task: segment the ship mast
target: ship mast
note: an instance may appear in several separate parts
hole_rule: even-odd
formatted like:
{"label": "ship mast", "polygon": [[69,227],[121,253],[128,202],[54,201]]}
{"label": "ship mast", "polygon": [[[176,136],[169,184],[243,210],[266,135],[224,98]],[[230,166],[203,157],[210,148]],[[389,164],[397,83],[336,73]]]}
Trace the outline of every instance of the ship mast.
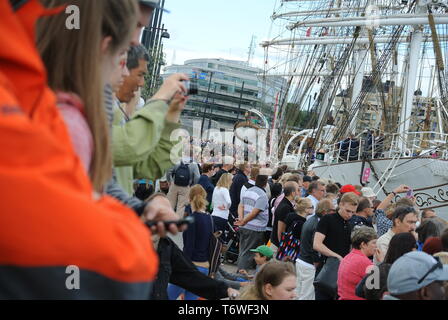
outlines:
{"label": "ship mast", "polygon": [[[410,125],[413,105],[413,99],[416,83],[418,67],[418,61],[420,54],[421,45],[423,40],[423,25],[416,25],[411,35],[411,42],[409,46],[408,63],[408,70],[406,80],[406,86],[401,113],[399,132],[401,135],[401,146],[400,148],[402,153],[406,152],[408,141],[408,133]],[[426,11],[425,7],[417,3],[416,9],[416,13],[422,13]]]}

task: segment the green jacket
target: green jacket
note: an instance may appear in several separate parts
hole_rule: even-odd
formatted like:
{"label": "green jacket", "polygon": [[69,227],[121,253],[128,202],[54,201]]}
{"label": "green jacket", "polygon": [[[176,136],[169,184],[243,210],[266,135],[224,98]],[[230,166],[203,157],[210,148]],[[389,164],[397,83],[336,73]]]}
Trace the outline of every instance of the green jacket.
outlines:
{"label": "green jacket", "polygon": [[[149,103],[143,108],[136,112],[129,121],[125,122],[123,113],[118,108],[115,112],[112,133],[113,149],[113,159],[118,181],[125,190],[131,195],[134,193],[133,184],[134,179],[148,179],[154,181],[164,175],[166,171],[174,165],[170,158],[171,150],[179,141],[170,141],[170,136],[174,130],[180,128],[180,124],[168,122],[165,120],[168,108],[167,104],[161,101],[155,101]],[[175,155],[180,157],[177,149]]]}

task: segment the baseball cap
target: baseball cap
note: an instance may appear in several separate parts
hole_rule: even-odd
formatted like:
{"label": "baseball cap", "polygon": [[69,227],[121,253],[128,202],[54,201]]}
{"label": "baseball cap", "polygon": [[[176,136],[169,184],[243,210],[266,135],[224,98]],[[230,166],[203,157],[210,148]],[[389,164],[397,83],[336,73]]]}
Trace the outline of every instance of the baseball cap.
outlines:
{"label": "baseball cap", "polygon": [[372,188],[368,187],[363,187],[361,190],[362,196],[367,197],[376,197],[376,195],[373,190]]}
{"label": "baseball cap", "polygon": [[252,252],[256,252],[260,254],[269,258],[272,258],[273,256],[273,250],[269,247],[265,245],[262,245],[254,249],[249,250]]}
{"label": "baseball cap", "polygon": [[160,0],[139,0],[139,3],[142,5],[150,7],[156,9],[161,9],[165,12],[169,12],[169,10],[163,9],[161,8],[160,4]]}
{"label": "baseball cap", "polygon": [[356,189],[353,185],[347,184],[349,185],[345,185],[341,187],[340,192],[342,194],[350,192],[352,192],[358,195],[359,196],[362,194],[358,191]]}
{"label": "baseball cap", "polygon": [[415,251],[405,254],[394,262],[389,272],[387,281],[388,291],[393,295],[399,295],[404,294],[418,290],[436,281],[448,281],[448,265],[443,265],[439,260],[424,252]]}

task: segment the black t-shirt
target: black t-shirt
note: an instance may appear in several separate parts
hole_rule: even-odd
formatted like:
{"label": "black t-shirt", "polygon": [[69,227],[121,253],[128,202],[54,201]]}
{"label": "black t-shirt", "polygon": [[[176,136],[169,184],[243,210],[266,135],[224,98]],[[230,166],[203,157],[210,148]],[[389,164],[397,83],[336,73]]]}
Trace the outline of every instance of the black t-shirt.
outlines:
{"label": "black t-shirt", "polygon": [[277,235],[278,225],[278,221],[282,221],[284,224],[289,213],[294,211],[294,208],[291,202],[290,202],[286,197],[282,199],[274,213],[274,217],[271,236],[271,240],[274,245],[279,246],[279,240]]}
{"label": "black t-shirt", "polygon": [[292,212],[288,214],[288,215],[285,222],[286,224],[286,230],[287,232],[292,231],[293,237],[300,240],[303,226],[307,219],[303,217],[294,212]]}
{"label": "black t-shirt", "polygon": [[356,226],[365,226],[373,228],[372,220],[361,216],[355,215],[348,221],[352,230]]}
{"label": "black t-shirt", "polygon": [[350,224],[346,221],[337,213],[331,214],[324,215],[318,223],[316,231],[325,235],[325,240],[324,238],[323,244],[329,248],[329,249],[343,257],[349,253],[351,244],[351,229]]}

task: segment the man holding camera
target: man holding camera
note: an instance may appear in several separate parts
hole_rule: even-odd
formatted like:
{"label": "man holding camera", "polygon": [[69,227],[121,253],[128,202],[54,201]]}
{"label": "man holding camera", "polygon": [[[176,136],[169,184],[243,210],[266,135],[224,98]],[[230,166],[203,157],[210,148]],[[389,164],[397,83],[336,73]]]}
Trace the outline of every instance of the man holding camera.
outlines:
{"label": "man holding camera", "polygon": [[130,195],[133,191],[132,185],[134,178],[155,180],[163,176],[168,169],[174,165],[171,158],[171,151],[177,141],[170,141],[171,133],[180,127],[179,121],[181,112],[185,106],[186,98],[183,94],[177,93],[170,99],[167,88],[175,87],[172,82],[184,79],[182,75],[177,75],[172,79],[167,79],[168,83],[163,85],[161,89],[148,102],[144,107],[133,114],[127,110],[125,105],[135,98],[135,94],[145,83],[144,77],[147,73],[147,67],[149,56],[144,45],[132,46],[128,52],[127,66],[129,70],[129,74],[116,94],[117,99],[114,110],[114,122],[112,134],[114,163],[116,167],[117,179],[119,183]]}
{"label": "man holding camera", "polygon": [[[187,100],[182,93],[187,91],[183,83],[188,77],[183,74],[174,74],[166,80],[154,96],[147,102],[146,106],[133,115],[127,117],[122,113],[124,121],[116,118],[115,123],[121,123],[121,125],[114,125],[112,131],[114,167],[125,167],[119,170],[118,176],[123,185],[132,186],[133,173],[137,173],[137,178],[146,178],[154,180],[162,176],[172,164],[170,154],[172,144],[168,139],[172,131],[179,127],[180,114]],[[125,83],[118,94],[125,103],[133,98],[134,92],[144,85],[144,75],[147,71],[147,54],[146,49],[142,50],[139,44],[140,35],[143,27],[150,25],[153,12],[159,5],[159,0],[139,0],[141,14],[136,28],[131,51],[134,51],[133,66],[129,69],[134,72],[124,79]],[[177,218],[167,198],[161,194],[157,194],[151,197],[151,201],[143,202],[136,198],[129,195],[133,193],[131,186],[127,193],[117,179],[116,169],[114,175],[106,188],[106,192],[133,209],[137,214],[142,215],[147,219],[172,220]],[[112,88],[108,85],[105,89],[106,110],[108,115],[109,121],[113,122],[113,107]],[[163,235],[163,223],[157,227]],[[127,92],[122,91],[124,88]]]}

